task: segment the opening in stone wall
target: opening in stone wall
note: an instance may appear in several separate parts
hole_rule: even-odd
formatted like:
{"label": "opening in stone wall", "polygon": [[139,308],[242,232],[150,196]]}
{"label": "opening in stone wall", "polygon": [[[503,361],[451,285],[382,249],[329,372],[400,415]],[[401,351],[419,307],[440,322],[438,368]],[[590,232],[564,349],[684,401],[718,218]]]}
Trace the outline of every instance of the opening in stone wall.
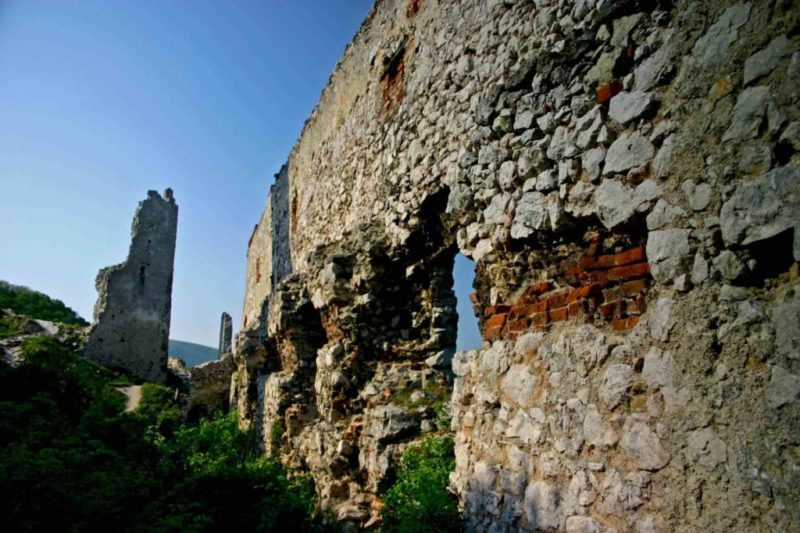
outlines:
{"label": "opening in stone wall", "polygon": [[477,319],[470,296],[473,291],[473,284],[475,276],[475,263],[459,252],[455,258],[453,275],[454,281],[453,290],[457,300],[458,325],[457,332],[456,349],[460,351],[480,348],[482,341]]}

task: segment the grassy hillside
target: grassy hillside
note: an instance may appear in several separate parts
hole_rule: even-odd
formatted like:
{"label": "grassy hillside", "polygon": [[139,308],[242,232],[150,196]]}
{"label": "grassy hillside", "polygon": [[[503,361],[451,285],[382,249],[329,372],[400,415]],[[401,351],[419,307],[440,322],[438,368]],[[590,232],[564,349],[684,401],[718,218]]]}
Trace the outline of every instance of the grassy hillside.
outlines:
{"label": "grassy hillside", "polygon": [[169,355],[172,357],[179,357],[186,363],[187,367],[193,367],[208,361],[215,360],[218,358],[218,349],[194,343],[171,339],[169,341]]}
{"label": "grassy hillside", "polygon": [[74,311],[59,300],[51,298],[44,294],[22,286],[16,286],[0,280],[0,309],[10,309],[16,313],[39,319],[81,326],[85,326],[89,323],[81,317]]}

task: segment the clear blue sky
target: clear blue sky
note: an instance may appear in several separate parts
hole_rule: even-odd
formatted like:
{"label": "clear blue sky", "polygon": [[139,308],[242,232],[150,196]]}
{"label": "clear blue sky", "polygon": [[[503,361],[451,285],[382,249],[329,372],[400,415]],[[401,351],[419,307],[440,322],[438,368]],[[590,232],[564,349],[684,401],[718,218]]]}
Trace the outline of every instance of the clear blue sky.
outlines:
{"label": "clear blue sky", "polygon": [[243,298],[246,243],[264,205],[273,174],[279,170],[343,50],[372,6],[372,0],[173,0],[0,0],[0,279],[34,288],[61,299],[89,320],[96,296],[94,279],[99,268],[123,261],[127,253],[132,215],[148,189],[173,188],[180,208],[171,337],[215,346],[220,312],[230,312],[238,328]]}

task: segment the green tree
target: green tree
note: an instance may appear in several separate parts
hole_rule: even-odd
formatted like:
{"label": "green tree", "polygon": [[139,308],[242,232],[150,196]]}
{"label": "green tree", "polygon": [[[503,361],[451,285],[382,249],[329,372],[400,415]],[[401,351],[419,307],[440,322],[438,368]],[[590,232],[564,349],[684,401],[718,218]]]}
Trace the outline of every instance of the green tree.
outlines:
{"label": "green tree", "polygon": [[447,489],[450,473],[455,469],[454,443],[449,437],[433,436],[428,438],[419,445],[407,449],[402,457],[396,483],[385,493],[382,514],[384,531],[403,533],[428,532],[454,532],[464,530],[454,497]]}

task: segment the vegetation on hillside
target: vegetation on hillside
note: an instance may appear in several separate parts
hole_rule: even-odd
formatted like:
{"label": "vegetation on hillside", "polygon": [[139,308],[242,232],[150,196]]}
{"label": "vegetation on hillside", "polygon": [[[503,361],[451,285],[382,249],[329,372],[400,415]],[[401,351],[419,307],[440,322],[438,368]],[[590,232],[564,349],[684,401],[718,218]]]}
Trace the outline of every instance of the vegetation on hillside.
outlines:
{"label": "vegetation on hillside", "polygon": [[308,531],[314,505],[313,491],[306,479],[290,477],[280,464],[262,458],[253,445],[254,434],[238,430],[234,417],[218,417],[192,426],[183,424],[169,388],[146,384],[138,410],[124,413],[125,397],[111,386],[120,379],[107,370],[89,362],[49,337],[31,337],[23,343],[23,360],[16,368],[0,362],[0,531],[165,531]]}
{"label": "vegetation on hillside", "polygon": [[444,436],[431,436],[417,446],[411,447],[403,454],[397,480],[384,496],[384,506],[382,510],[383,531],[400,533],[431,532],[455,532],[463,530],[463,523],[458,511],[455,498],[447,489],[450,474],[455,468],[454,444],[451,438]]}
{"label": "vegetation on hillside", "polygon": [[0,309],[11,309],[14,313],[28,316],[38,319],[65,323],[80,326],[85,326],[89,323],[82,318],[74,311],[59,300],[51,298],[44,294],[25,287],[12,285],[4,281],[0,281]]}

